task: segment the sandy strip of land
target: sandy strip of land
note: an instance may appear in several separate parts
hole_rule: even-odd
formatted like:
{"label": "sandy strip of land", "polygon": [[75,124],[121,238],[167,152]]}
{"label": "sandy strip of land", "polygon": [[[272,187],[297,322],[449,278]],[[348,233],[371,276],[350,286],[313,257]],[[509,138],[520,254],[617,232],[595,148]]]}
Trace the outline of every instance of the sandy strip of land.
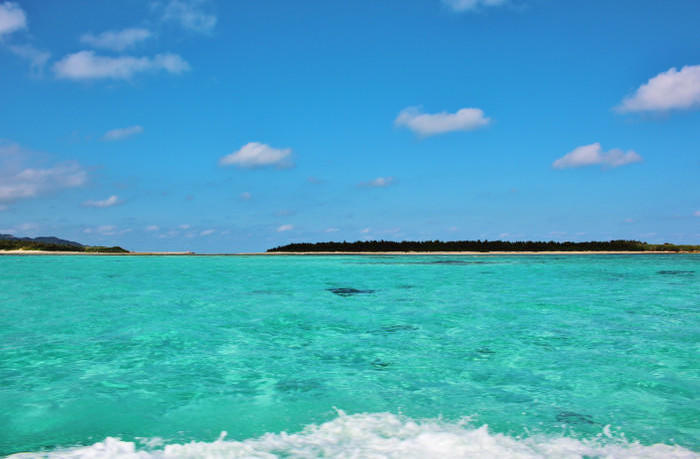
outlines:
{"label": "sandy strip of land", "polygon": [[120,253],[98,252],[59,251],[49,251],[27,250],[0,250],[0,255],[74,255],[97,256],[146,256],[169,255],[194,255],[194,252],[138,252]]}
{"label": "sandy strip of land", "polygon": [[355,255],[366,256],[388,255],[393,256],[427,256],[434,255],[441,256],[464,255],[483,255],[487,256],[510,255],[613,255],[618,254],[623,255],[664,254],[695,253],[699,252],[651,251],[546,251],[539,252],[531,251],[475,252],[466,251],[458,252],[264,252],[242,253],[223,253],[201,254],[190,252],[140,252],[118,253],[39,251],[29,250],[0,250],[0,256],[5,255],[74,255],[97,256],[351,256]]}
{"label": "sandy strip of land", "polygon": [[414,256],[437,255],[443,256],[456,255],[577,255],[600,254],[663,254],[692,253],[690,252],[660,251],[573,251],[506,251],[483,252],[469,251],[444,251],[434,252],[429,252],[272,252],[254,253],[232,254],[235,255],[271,255],[275,256],[292,255],[401,255]]}

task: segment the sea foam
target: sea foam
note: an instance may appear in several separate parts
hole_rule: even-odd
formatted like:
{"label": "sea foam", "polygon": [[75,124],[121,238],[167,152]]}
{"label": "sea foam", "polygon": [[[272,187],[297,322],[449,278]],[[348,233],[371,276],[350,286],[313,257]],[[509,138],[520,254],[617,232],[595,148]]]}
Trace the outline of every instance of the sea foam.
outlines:
{"label": "sea foam", "polygon": [[80,459],[89,458],[266,458],[286,457],[297,458],[321,457],[344,458],[442,458],[466,457],[531,458],[572,458],[589,457],[614,458],[700,458],[700,454],[679,446],[657,444],[649,446],[612,438],[607,427],[597,439],[583,440],[567,437],[536,436],[524,438],[516,438],[489,431],[487,426],[471,427],[468,421],[450,423],[439,420],[416,420],[388,413],[346,415],[340,410],[338,418],[320,425],[311,425],[298,433],[268,433],[260,437],[239,441],[226,440],[225,432],[214,442],[192,442],[184,444],[165,444],[159,439],[142,440],[139,444],[110,437],[93,445],[43,452],[14,454],[9,458],[20,459],[40,457]]}

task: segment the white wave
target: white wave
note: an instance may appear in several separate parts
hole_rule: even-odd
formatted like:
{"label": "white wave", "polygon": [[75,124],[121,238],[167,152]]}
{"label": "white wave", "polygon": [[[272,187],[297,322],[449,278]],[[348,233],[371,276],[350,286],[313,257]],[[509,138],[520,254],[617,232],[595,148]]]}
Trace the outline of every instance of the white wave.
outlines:
{"label": "white wave", "polygon": [[[168,444],[159,449],[142,449],[135,443],[110,437],[93,445],[66,449],[43,453],[19,453],[9,457],[13,459],[43,457],[54,459],[113,458],[143,459],[160,458],[272,458],[280,457],[303,458],[323,457],[338,458],[471,458],[579,458],[584,456],[606,458],[700,458],[700,454],[679,446],[657,444],[649,446],[608,438],[583,441],[567,437],[543,437],[515,438],[496,433],[489,433],[487,426],[477,428],[469,427],[468,422],[449,423],[438,420],[417,421],[388,413],[346,415],[339,410],[339,417],[320,425],[309,425],[301,433],[289,434],[283,432],[278,434],[268,433],[260,437],[241,441],[227,441],[225,431],[218,440],[211,442],[192,442],[184,444]],[[161,446],[161,439],[152,439],[145,442],[151,447]],[[608,430],[604,430],[605,437],[609,437]]]}

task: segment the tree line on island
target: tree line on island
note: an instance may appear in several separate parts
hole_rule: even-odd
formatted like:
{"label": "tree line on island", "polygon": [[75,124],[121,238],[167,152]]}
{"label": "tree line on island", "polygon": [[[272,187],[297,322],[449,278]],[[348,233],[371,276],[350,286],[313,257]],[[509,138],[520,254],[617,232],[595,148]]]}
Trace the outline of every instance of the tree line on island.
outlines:
{"label": "tree line on island", "polygon": [[96,253],[129,253],[129,251],[118,246],[107,247],[105,246],[88,246],[72,241],[61,239],[54,237],[39,237],[35,238],[21,237],[17,237],[7,234],[0,234],[0,251],[5,250],[49,251],[50,252],[73,252]]}
{"label": "tree line on island", "polygon": [[687,245],[663,244],[651,244],[644,242],[632,240],[592,241],[587,242],[527,241],[476,240],[448,241],[433,240],[425,241],[401,241],[369,240],[371,241],[298,243],[293,243],[268,249],[267,253],[278,252],[542,252],[559,251],[563,252],[582,251],[630,251],[637,252],[654,251],[689,252],[700,251],[700,246]]}

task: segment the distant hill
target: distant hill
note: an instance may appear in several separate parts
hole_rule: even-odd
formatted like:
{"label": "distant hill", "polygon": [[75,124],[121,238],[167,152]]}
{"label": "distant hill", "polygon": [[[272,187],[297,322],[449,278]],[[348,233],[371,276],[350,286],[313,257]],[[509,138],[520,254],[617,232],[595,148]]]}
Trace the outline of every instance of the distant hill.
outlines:
{"label": "distant hill", "polygon": [[528,252],[577,251],[628,251],[641,252],[652,251],[693,252],[700,251],[700,245],[649,244],[645,242],[629,240],[574,242],[538,241],[489,241],[485,240],[443,241],[436,240],[430,241],[392,241],[376,241],[295,243],[268,249],[267,252]]}
{"label": "distant hill", "polygon": [[27,237],[18,237],[8,234],[0,234],[0,250],[32,250],[58,252],[64,252],[68,251],[73,252],[112,253],[128,253],[129,251],[117,246],[110,247],[98,246],[87,246],[77,242],[66,240],[51,236],[31,238]]}
{"label": "distant hill", "polygon": [[0,234],[0,240],[9,240],[28,241],[48,244],[61,245],[71,246],[78,247],[84,247],[84,245],[74,241],[71,241],[51,236],[48,237],[44,236],[34,238],[24,237],[16,237],[12,235],[8,234]]}

